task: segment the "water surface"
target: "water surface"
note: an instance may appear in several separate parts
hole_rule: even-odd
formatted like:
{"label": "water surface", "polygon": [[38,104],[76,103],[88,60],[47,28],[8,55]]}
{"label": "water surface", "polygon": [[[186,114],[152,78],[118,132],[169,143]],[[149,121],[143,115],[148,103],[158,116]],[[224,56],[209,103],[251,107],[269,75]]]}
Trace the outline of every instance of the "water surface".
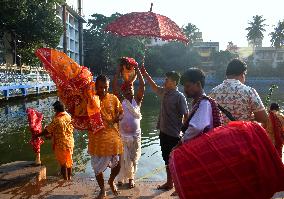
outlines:
{"label": "water surface", "polygon": [[[31,137],[28,128],[27,119],[25,114],[25,110],[27,107],[31,107],[35,108],[44,114],[44,118],[43,125],[47,125],[53,116],[52,104],[57,100],[57,96],[51,96],[44,98],[38,98],[31,100],[28,102],[22,99],[15,102],[8,103],[0,108],[0,152],[1,156],[0,160],[0,164],[21,160],[34,160],[34,154],[29,143]],[[158,132],[156,129],[156,124],[160,107],[159,100],[152,92],[147,92],[142,107],[143,118],[141,122],[142,134],[142,156],[139,162],[137,177],[138,179],[159,180],[165,179],[165,173],[163,167],[164,164],[161,155],[158,136]],[[73,154],[74,164],[74,172],[78,174],[86,175],[91,177],[95,177],[90,164],[90,157],[87,153],[87,136],[86,132],[79,131],[75,131],[74,135],[75,141],[74,156]],[[51,148],[51,144],[49,140],[45,140],[45,142],[41,148],[41,158],[44,165],[46,165],[48,175],[58,175],[59,167],[55,159]],[[262,97],[263,98],[267,95],[270,84],[266,82],[262,83],[252,82],[250,84],[255,87]],[[283,105],[284,100],[282,84],[278,86],[281,87],[275,91],[272,97],[272,101],[276,101]],[[205,90],[207,91],[216,85],[208,85]]]}

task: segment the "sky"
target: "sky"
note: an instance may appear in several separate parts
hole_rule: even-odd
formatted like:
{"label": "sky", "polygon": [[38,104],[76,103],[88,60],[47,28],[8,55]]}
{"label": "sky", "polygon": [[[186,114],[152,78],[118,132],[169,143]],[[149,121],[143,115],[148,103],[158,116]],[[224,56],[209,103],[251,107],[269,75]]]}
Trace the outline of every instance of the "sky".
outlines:
{"label": "sky", "polygon": [[[277,24],[279,20],[284,20],[284,0],[194,0],[196,1],[188,0],[83,0],[83,11],[86,19],[91,18],[91,15],[95,13],[103,14],[109,16],[113,13],[118,12],[124,14],[131,12],[138,12],[149,11],[151,2],[153,2],[153,12],[167,16],[174,21],[180,26],[185,25],[190,22],[196,25],[200,30],[202,32],[204,41],[213,41],[220,42],[220,49],[225,50],[228,42],[231,41],[240,47],[244,47],[247,46],[246,36],[247,32],[244,28],[248,27],[248,23],[254,15],[263,15],[266,20],[265,24],[268,24],[263,43],[263,46],[270,46],[270,36],[267,35],[275,28],[273,26]],[[77,0],[67,0],[70,4],[74,4],[75,8],[77,5]]]}

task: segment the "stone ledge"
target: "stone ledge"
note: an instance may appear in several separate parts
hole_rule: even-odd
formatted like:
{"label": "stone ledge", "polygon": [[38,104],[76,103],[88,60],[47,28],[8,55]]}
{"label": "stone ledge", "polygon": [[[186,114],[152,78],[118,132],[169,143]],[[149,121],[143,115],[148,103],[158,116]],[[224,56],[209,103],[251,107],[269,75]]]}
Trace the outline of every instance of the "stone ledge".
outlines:
{"label": "stone ledge", "polygon": [[7,188],[10,188],[17,185],[31,181],[39,182],[40,181],[46,179],[46,167],[44,166],[35,166],[33,161],[17,161],[10,163],[1,165],[0,168],[0,191]]}

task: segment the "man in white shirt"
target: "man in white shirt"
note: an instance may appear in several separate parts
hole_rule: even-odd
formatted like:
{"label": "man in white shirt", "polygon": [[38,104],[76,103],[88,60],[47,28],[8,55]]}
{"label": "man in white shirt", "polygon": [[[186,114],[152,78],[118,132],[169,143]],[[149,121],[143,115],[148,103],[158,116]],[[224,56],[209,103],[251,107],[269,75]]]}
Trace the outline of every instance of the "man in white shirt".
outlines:
{"label": "man in white shirt", "polygon": [[189,117],[184,135],[181,142],[185,142],[194,138],[200,135],[209,131],[215,127],[221,126],[222,121],[221,120],[221,114],[214,100],[206,96],[203,89],[205,84],[205,74],[199,69],[195,68],[191,68],[184,73],[181,78],[181,83],[184,87],[184,92],[186,96],[193,99],[192,110]]}

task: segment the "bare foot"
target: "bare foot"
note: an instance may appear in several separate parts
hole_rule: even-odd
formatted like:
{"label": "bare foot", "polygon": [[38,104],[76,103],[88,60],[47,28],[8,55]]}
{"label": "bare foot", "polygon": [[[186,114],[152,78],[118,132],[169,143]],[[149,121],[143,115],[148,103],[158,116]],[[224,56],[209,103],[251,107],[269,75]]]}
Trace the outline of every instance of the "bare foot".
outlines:
{"label": "bare foot", "polygon": [[135,187],[135,183],[133,179],[129,179],[129,189],[131,189]]}
{"label": "bare foot", "polygon": [[122,185],[123,187],[123,182],[119,181],[118,180],[117,186],[121,187]]}
{"label": "bare foot", "polygon": [[115,196],[118,196],[119,194],[118,190],[113,180],[112,181],[110,180],[109,179],[108,184],[109,184],[112,191]]}
{"label": "bare foot", "polygon": [[106,191],[105,190],[101,190],[99,194],[96,198],[97,199],[106,199],[107,198],[106,194]]}
{"label": "bare foot", "polygon": [[178,194],[176,190],[169,196],[178,196]]}
{"label": "bare foot", "polygon": [[173,184],[166,182],[166,183],[162,185],[158,185],[157,189],[159,190],[163,190],[168,191],[172,189],[173,188]]}

